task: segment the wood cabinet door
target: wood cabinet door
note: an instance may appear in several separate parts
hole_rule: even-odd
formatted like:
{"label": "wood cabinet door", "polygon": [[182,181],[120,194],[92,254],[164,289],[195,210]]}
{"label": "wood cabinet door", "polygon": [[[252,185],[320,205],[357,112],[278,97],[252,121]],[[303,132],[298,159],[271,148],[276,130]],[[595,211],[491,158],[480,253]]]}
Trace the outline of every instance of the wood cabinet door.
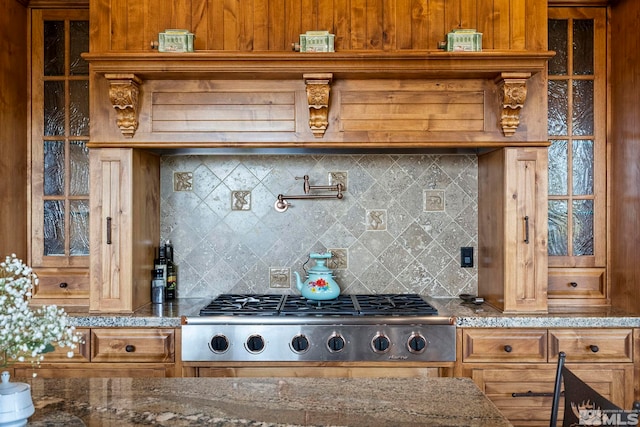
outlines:
{"label": "wood cabinet door", "polygon": [[155,252],[159,239],[159,161],[156,155],[134,149],[95,149],[90,152],[91,184],[91,214],[93,219],[91,225],[91,280],[90,310],[101,312],[131,312],[150,301],[150,281]]}
{"label": "wood cabinet door", "polygon": [[504,312],[547,312],[547,209],[543,202],[546,198],[547,190],[547,154],[545,149],[505,149],[506,160],[505,219],[506,240],[504,245],[505,255],[505,289]]}
{"label": "wood cabinet door", "polygon": [[547,312],[547,150],[543,148],[505,148],[479,156],[478,181],[479,262],[478,273],[478,290],[488,303],[505,312]]}

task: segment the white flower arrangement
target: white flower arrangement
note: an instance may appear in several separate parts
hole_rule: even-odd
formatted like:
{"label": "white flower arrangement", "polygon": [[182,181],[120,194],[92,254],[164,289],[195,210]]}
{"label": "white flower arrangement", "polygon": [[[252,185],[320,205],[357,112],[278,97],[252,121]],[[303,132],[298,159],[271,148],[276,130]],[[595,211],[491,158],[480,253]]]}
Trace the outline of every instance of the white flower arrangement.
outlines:
{"label": "white flower arrangement", "polygon": [[67,357],[73,357],[73,351],[81,341],[81,336],[70,323],[66,311],[54,305],[37,307],[34,311],[30,309],[29,302],[33,293],[34,287],[38,285],[38,278],[31,268],[24,264],[14,254],[6,257],[5,261],[0,263],[0,367],[4,367],[17,362],[30,362],[37,367],[44,358],[44,353],[53,351],[56,346],[69,349]]}

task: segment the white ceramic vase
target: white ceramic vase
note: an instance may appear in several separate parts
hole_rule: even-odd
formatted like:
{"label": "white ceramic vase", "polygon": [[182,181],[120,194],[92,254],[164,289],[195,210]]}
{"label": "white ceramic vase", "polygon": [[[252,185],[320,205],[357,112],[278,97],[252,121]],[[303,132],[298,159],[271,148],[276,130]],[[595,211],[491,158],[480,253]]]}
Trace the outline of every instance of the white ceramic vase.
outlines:
{"label": "white ceramic vase", "polygon": [[10,376],[9,372],[5,371],[1,373],[0,394],[0,427],[13,427],[26,426],[28,419],[35,411],[31,396],[31,389],[29,384],[23,383],[13,383],[9,382]]}

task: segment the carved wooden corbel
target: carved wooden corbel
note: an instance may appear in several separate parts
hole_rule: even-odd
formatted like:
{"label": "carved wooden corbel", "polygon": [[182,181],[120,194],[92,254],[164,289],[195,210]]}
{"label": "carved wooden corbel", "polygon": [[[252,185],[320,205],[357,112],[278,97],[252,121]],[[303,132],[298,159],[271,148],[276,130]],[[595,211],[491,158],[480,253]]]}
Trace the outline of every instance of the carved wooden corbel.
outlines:
{"label": "carved wooden corbel", "polygon": [[105,78],[110,81],[109,97],[117,115],[116,123],[124,136],[128,138],[133,137],[138,127],[139,88],[142,82],[140,78],[133,74],[105,74]]}
{"label": "carved wooden corbel", "polygon": [[329,105],[330,83],[333,76],[330,72],[325,74],[306,74],[303,76],[305,80],[308,104],[309,106],[309,125],[312,132],[316,138],[322,138],[328,126],[328,109]]}
{"label": "carved wooden corbel", "polygon": [[527,90],[526,81],[531,77],[531,73],[502,73],[497,79],[501,108],[500,123],[504,135],[508,137],[513,135],[518,127],[520,122],[520,114],[525,102],[527,94]]}

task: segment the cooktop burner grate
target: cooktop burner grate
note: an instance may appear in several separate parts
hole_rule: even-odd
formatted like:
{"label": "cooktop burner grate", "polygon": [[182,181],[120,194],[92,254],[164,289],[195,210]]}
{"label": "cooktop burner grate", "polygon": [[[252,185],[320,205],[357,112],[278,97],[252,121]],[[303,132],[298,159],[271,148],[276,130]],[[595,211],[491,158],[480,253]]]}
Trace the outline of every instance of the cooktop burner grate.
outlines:
{"label": "cooktop burner grate", "polygon": [[417,294],[376,294],[372,295],[355,295],[359,308],[360,314],[365,315],[437,315],[437,310]]}
{"label": "cooktop burner grate", "polygon": [[280,307],[286,296],[273,294],[221,294],[204,308],[200,310],[200,316],[229,315],[262,315],[267,316],[278,315]]}
{"label": "cooktop burner grate", "polygon": [[287,296],[287,297],[280,311],[280,315],[297,315],[301,316],[310,315],[358,315],[359,313],[350,295],[339,295],[337,298],[330,300],[317,301],[308,299],[301,296]]}
{"label": "cooktop burner grate", "polygon": [[418,294],[401,294],[339,295],[336,299],[319,301],[312,300],[296,295],[259,294],[221,294],[209,304],[200,311],[200,316],[238,315],[263,316],[318,316],[331,315],[354,316],[374,316],[378,315],[391,316],[414,316],[437,315],[438,311]]}

